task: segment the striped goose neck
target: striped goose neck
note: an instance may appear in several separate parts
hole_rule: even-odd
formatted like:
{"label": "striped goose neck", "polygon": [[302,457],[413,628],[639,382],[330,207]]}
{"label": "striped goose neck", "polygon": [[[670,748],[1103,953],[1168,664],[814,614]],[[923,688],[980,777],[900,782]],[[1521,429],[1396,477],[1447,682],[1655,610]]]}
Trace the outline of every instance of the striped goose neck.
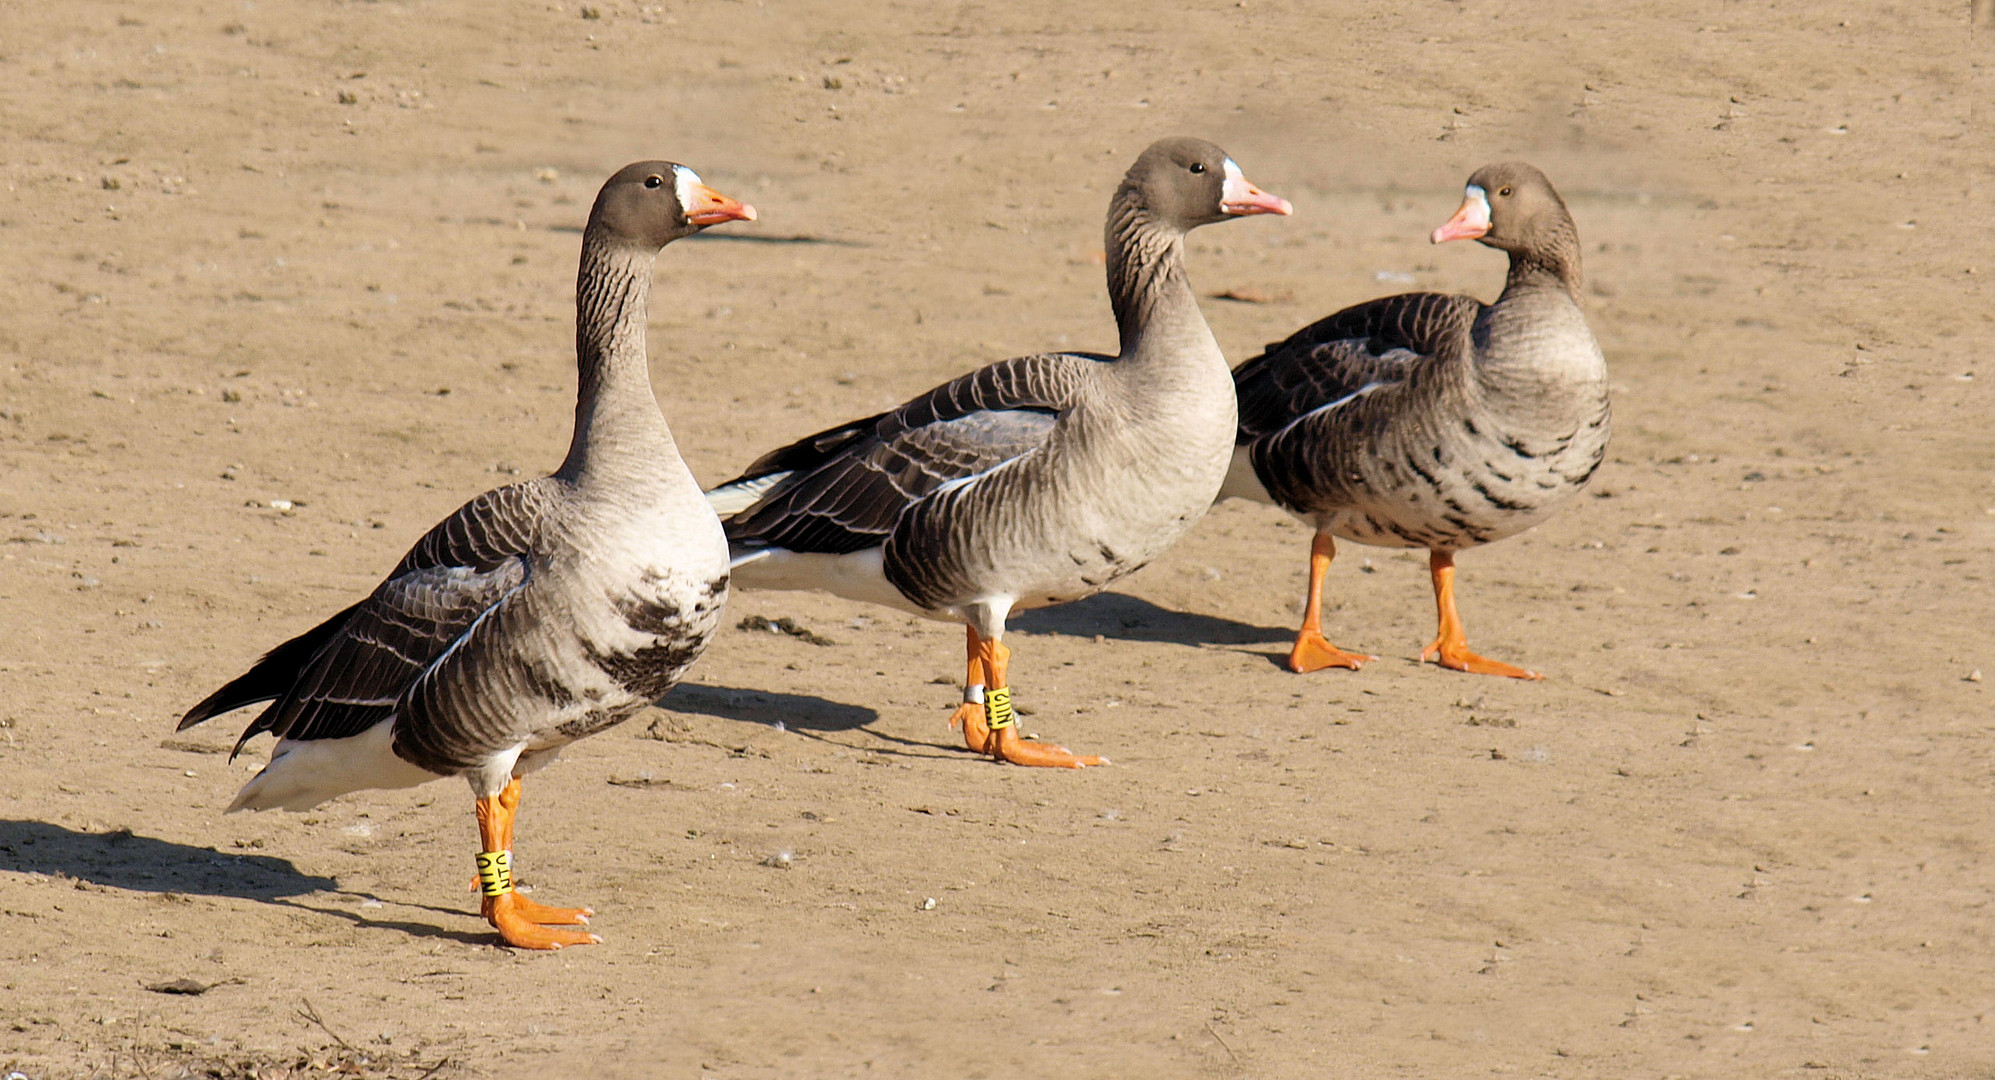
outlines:
{"label": "striped goose neck", "polygon": [[1107,283],[1119,333],[1119,355],[1125,359],[1136,354],[1144,336],[1166,328],[1167,319],[1188,309],[1196,318],[1198,310],[1185,273],[1182,230],[1151,215],[1135,188],[1120,188],[1112,204],[1105,231]]}
{"label": "striped goose neck", "polygon": [[1536,285],[1555,285],[1565,290],[1577,304],[1580,298],[1582,279],[1580,250],[1575,228],[1569,218],[1563,218],[1547,229],[1545,235],[1532,237],[1532,243],[1510,251],[1510,264],[1506,280],[1505,291]]}
{"label": "striped goose neck", "polygon": [[585,235],[577,285],[577,352],[579,380],[575,428],[570,450],[559,475],[573,477],[585,468],[591,456],[608,447],[650,453],[672,442],[650,385],[646,344],[647,304],[656,252],[615,242],[592,227]]}

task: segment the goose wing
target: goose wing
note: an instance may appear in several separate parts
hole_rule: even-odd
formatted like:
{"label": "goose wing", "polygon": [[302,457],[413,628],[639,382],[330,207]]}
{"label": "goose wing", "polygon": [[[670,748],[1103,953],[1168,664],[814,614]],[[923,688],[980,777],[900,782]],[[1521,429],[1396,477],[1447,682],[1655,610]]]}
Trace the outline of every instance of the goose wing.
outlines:
{"label": "goose wing", "polygon": [[458,654],[476,627],[518,593],[530,576],[531,539],[547,498],[541,480],[491,491],[471,501],[426,534],[370,596],[309,631],[274,648],[249,671],[192,708],[178,725],[181,730],[224,712],[265,701],[274,702],[242,733],[235,750],[260,731],[299,740],[343,738],[359,734],[395,713],[407,692]]}
{"label": "goose wing", "polygon": [[1361,394],[1407,380],[1416,368],[1446,353],[1468,335],[1483,305],[1471,297],[1429,293],[1410,293],[1379,299],[1345,309],[1302,329],[1239,366],[1234,373],[1240,416],[1238,442],[1244,444],[1274,434],[1311,412],[1348,401]]}
{"label": "goose wing", "polygon": [[1032,355],[996,363],[945,384],[893,410],[824,431],[763,455],[740,477],[708,492],[709,502],[730,515],[724,523],[730,543],[738,548],[779,547],[794,551],[844,554],[881,544],[904,510],[948,485],[965,482],[1043,446],[1061,415],[1075,404],[1091,369],[1107,357],[1063,353]]}

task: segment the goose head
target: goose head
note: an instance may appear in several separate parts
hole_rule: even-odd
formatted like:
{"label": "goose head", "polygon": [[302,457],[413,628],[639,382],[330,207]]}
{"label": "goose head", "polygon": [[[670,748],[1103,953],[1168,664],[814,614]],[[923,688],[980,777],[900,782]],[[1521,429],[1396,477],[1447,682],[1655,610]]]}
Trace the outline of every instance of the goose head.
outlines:
{"label": "goose head", "polygon": [[1286,199],[1263,192],[1247,180],[1232,159],[1213,143],[1186,137],[1174,137],[1155,142],[1137,160],[1123,180],[1122,189],[1135,195],[1153,218],[1183,230],[1233,217],[1269,213],[1288,216],[1293,211]]}
{"label": "goose head", "polygon": [[721,194],[706,186],[695,172],[686,166],[664,161],[649,161],[630,164],[613,175],[600,190],[590,216],[589,230],[617,243],[654,251],[679,238],[695,233],[707,226],[733,220],[755,221],[757,215],[753,207]]}
{"label": "goose head", "polygon": [[1530,255],[1549,252],[1572,240],[1573,227],[1566,206],[1542,172],[1523,161],[1486,165],[1470,177],[1460,209],[1447,222],[1432,232],[1431,241],[1436,244],[1459,239],[1476,239],[1481,243],[1513,254]]}

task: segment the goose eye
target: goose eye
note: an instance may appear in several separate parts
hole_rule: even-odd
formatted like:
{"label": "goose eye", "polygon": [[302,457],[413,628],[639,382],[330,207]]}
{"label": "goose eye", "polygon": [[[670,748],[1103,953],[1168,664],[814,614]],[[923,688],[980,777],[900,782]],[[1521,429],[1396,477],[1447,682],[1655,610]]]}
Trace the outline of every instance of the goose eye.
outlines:
{"label": "goose eye", "polygon": [[1189,165],[1189,171],[1194,174],[1202,174],[1206,172],[1206,166],[1201,162],[1194,162]]}
{"label": "goose eye", "polygon": [[1507,185],[1499,189],[1498,193],[1499,197],[1509,197],[1512,193],[1512,188]]}
{"label": "goose eye", "polygon": [[650,189],[655,189],[660,188],[663,184],[663,178],[659,175],[653,174],[646,177],[644,182],[644,186]]}

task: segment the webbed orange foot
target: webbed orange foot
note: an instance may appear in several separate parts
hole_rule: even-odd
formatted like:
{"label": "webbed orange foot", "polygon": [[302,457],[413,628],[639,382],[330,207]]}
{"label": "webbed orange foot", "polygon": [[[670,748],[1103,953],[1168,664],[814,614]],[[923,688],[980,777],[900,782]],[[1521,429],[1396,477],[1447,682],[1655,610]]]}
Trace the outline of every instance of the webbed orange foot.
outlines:
{"label": "webbed orange foot", "polygon": [[1015,727],[1008,726],[996,730],[988,743],[988,752],[995,758],[1016,765],[1035,767],[1079,768],[1110,764],[1109,760],[1095,756],[1077,755],[1060,746],[1028,740],[1018,735]]}
{"label": "webbed orange foot", "polygon": [[[498,930],[501,937],[507,944],[517,948],[541,950],[557,950],[569,946],[601,943],[602,939],[593,933],[555,929],[537,922],[535,913],[558,913],[570,910],[550,908],[535,904],[514,891],[483,899],[480,913]],[[573,909],[584,913],[588,909]]]}
{"label": "webbed orange foot", "polygon": [[1288,669],[1299,674],[1334,667],[1356,670],[1375,657],[1363,654],[1350,653],[1331,644],[1317,631],[1306,629],[1299,632],[1287,662]]}
{"label": "webbed orange foot", "polygon": [[1430,551],[1430,567],[1437,608],[1437,637],[1420,653],[1422,663],[1435,658],[1441,667],[1465,672],[1534,680],[1543,678],[1538,673],[1482,657],[1468,650],[1462,622],[1457,611],[1454,595],[1455,570],[1452,552]]}
{"label": "webbed orange foot", "polygon": [[1433,661],[1442,667],[1463,672],[1498,676],[1528,680],[1539,680],[1544,677],[1537,672],[1483,657],[1468,650],[1465,641],[1453,641],[1437,638],[1421,651],[1421,662]]}
{"label": "webbed orange foot", "polygon": [[565,908],[541,905],[522,894],[514,893],[514,905],[522,917],[533,923],[546,926],[571,925],[587,925],[594,912],[591,907]]}

